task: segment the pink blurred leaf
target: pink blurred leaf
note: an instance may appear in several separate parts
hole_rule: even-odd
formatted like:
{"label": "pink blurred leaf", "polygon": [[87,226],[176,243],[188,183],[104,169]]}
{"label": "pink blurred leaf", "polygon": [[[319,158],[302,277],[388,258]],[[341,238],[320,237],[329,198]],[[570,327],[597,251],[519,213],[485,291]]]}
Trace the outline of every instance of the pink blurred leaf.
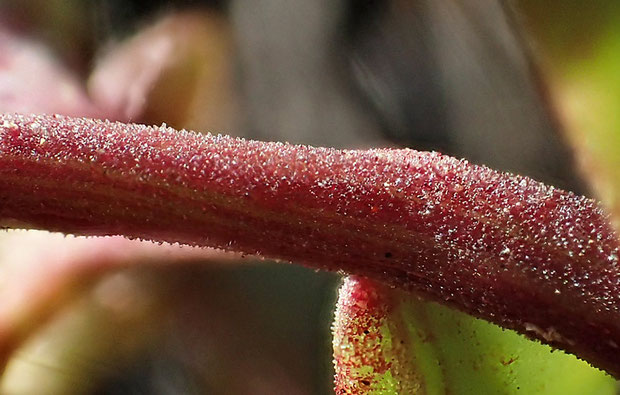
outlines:
{"label": "pink blurred leaf", "polygon": [[3,282],[0,291],[0,298],[3,302],[0,306],[0,364],[2,368],[14,350],[56,312],[90,286],[104,274],[123,268],[143,264],[175,264],[194,262],[199,260],[220,261],[236,257],[235,255],[210,250],[168,245],[164,246],[117,237],[89,239],[81,237],[66,237],[60,234],[50,234],[46,232],[23,232],[13,231],[3,234],[0,240],[0,258]]}
{"label": "pink blurred leaf", "polygon": [[111,114],[121,114],[123,119],[138,120],[151,123],[165,121],[176,127],[227,129],[234,129],[233,122],[232,51],[232,35],[225,20],[219,14],[195,11],[168,15],[128,40],[110,47],[98,62],[88,84],[89,91],[95,103]]}
{"label": "pink blurred leaf", "polygon": [[[100,116],[104,115],[91,102],[76,77],[55,60],[45,47],[23,38],[18,38],[10,32],[0,28],[0,112],[33,112],[58,113],[74,116]],[[107,116],[114,116],[110,112]]]}

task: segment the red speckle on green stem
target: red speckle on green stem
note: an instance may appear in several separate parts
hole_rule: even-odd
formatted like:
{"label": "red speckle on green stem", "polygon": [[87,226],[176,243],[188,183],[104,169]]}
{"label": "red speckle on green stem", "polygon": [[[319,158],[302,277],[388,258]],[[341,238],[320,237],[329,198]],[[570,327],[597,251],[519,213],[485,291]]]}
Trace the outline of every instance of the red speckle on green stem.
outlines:
{"label": "red speckle on green stem", "polygon": [[333,328],[333,342],[335,377],[335,394],[399,393],[426,393],[423,376],[415,371],[410,356],[413,354],[410,345],[404,343],[398,335],[391,332],[396,328],[390,327],[394,307],[398,304],[381,284],[359,277],[347,277],[340,291]]}
{"label": "red speckle on green stem", "polygon": [[348,151],[252,141],[153,127],[56,116],[5,115],[0,117],[0,220],[4,225],[34,227],[71,233],[93,235],[121,234],[130,237],[221,248],[296,262],[316,268],[342,271],[367,276],[417,293],[573,352],[615,375],[620,377],[620,272],[618,268],[619,241],[598,203],[525,178],[504,174],[436,153],[399,150]]}

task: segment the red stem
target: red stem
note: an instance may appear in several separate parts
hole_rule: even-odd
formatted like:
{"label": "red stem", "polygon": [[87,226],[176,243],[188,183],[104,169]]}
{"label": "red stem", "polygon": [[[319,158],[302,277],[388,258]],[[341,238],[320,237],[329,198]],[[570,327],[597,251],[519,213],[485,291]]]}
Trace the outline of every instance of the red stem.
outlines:
{"label": "red stem", "polygon": [[274,143],[266,143],[141,126],[64,117],[0,115],[0,221],[6,226],[39,228],[86,235],[116,235],[221,248],[297,262],[313,267],[368,276],[415,292],[567,350],[620,377],[620,271],[618,267],[619,242],[606,216],[595,202],[522,177],[508,175],[439,154],[404,150],[342,151]]}

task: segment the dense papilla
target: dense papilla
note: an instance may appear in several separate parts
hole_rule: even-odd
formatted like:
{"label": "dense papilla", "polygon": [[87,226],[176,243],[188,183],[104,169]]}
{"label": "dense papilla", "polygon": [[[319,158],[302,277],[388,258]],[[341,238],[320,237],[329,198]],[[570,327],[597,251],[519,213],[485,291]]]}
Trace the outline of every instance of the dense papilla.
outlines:
{"label": "dense papilla", "polygon": [[620,377],[620,272],[618,268],[618,239],[597,203],[525,178],[501,173],[436,153],[401,150],[347,151],[251,141],[154,127],[54,116],[5,115],[0,117],[0,221],[3,226],[41,228],[69,233],[93,235],[121,234],[128,237],[222,248],[367,276],[417,293],[576,353]]}

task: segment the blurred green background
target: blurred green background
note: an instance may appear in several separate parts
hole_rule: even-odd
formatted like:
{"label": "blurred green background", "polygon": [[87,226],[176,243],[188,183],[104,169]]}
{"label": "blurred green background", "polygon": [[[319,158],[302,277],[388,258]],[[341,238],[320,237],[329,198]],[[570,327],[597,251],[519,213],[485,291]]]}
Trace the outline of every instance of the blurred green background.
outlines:
{"label": "blurred green background", "polygon": [[[550,184],[600,198],[614,212],[620,211],[620,4],[616,1],[548,1],[520,0],[511,7],[500,1],[410,0],[329,1],[225,0],[218,1],[28,0],[0,0],[0,25],[2,29],[44,44],[56,60],[74,74],[96,106],[111,118],[238,135],[252,138],[339,147],[399,146],[437,150],[502,170],[529,175]],[[3,387],[31,394],[43,385],[52,393],[177,394],[203,393],[310,394],[331,392],[330,324],[339,276],[284,264],[251,261],[233,265],[185,265],[181,267],[145,267],[109,274],[55,316],[15,357],[5,375]],[[101,308],[96,289],[106,287],[128,287],[148,300],[149,308],[127,313],[140,319],[114,320],[114,311]],[[11,78],[0,66],[0,81]]]}

